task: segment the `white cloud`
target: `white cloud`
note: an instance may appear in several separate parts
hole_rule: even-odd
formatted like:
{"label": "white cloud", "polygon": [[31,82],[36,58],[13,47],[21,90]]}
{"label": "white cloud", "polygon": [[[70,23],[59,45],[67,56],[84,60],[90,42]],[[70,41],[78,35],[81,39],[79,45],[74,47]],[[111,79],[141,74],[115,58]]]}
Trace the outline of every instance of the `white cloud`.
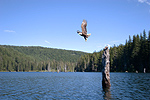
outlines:
{"label": "white cloud", "polygon": [[145,2],[149,5],[150,5],[150,2]]}
{"label": "white cloud", "polygon": [[4,32],[15,33],[15,31],[11,30],[4,30]]}
{"label": "white cloud", "polygon": [[138,0],[138,2],[143,3],[147,1],[148,0]]}
{"label": "white cloud", "polygon": [[147,0],[138,0],[138,2],[142,3],[146,3],[146,4],[150,5],[150,1],[149,3]]}
{"label": "white cloud", "polygon": [[46,43],[51,44],[51,43],[46,40],[45,41]]}

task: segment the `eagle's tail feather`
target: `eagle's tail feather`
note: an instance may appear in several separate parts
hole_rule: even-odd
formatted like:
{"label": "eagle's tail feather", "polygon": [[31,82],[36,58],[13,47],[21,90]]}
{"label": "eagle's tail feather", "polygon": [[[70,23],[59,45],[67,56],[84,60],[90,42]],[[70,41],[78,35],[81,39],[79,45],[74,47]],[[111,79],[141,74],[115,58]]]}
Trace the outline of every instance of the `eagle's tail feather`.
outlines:
{"label": "eagle's tail feather", "polygon": [[86,35],[89,37],[91,34],[91,33]]}

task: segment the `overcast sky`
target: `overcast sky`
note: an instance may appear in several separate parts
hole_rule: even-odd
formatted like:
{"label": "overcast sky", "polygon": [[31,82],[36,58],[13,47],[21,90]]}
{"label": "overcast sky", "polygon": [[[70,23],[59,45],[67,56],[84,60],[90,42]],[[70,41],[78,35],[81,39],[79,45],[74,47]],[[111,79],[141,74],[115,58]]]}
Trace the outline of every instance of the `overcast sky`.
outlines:
{"label": "overcast sky", "polygon": [[[147,34],[150,29],[150,0],[0,0],[0,44],[3,45],[27,46],[39,46],[62,49],[73,50],[88,52],[99,51],[104,48],[107,44],[111,46],[115,45],[124,44],[127,38],[128,39],[130,34],[131,36],[142,33],[143,33],[144,28]],[[91,33],[91,36],[89,37],[86,43],[83,38],[76,33],[77,29],[81,31],[81,24],[84,18],[87,20],[87,29],[88,33]]]}

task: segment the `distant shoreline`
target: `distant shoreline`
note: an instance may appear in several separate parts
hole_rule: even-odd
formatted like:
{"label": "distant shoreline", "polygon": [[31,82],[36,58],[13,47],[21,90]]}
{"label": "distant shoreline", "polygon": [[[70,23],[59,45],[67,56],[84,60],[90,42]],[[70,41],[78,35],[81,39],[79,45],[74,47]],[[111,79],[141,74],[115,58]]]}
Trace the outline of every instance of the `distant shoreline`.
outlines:
{"label": "distant shoreline", "polygon": [[[18,71],[21,72],[47,72],[49,71]],[[138,74],[139,73],[133,72],[109,72],[112,73],[134,73]],[[18,72],[16,71],[0,71],[1,72]],[[52,72],[49,73],[58,73],[58,72],[56,71],[54,71]],[[69,72],[64,72],[63,73],[67,73]],[[141,73],[145,73],[143,72],[138,72]],[[85,73],[87,72],[83,72],[81,73]],[[62,73],[62,72],[59,72],[59,73]],[[94,72],[97,73],[99,72]],[[92,71],[91,73],[93,73]],[[75,73],[76,73],[76,72],[75,71]],[[148,73],[148,72],[147,71],[147,73]]]}

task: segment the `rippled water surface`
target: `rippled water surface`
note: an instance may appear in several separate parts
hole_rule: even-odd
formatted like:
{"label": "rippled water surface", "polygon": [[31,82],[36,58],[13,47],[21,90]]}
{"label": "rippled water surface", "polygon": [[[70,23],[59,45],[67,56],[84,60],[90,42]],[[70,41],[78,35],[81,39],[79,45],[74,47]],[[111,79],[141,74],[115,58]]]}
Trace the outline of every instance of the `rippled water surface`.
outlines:
{"label": "rippled water surface", "polygon": [[102,73],[98,72],[97,73],[93,72],[91,73],[87,72],[81,73],[83,72],[71,73],[65,73],[39,72],[0,72],[0,99],[53,99],[51,100],[65,99],[76,100],[74,99],[83,100],[93,100],[114,99],[124,99],[122,100],[131,99],[150,99],[150,74],[148,73],[137,73],[139,74],[133,73],[111,73],[111,78],[110,76],[111,81],[111,85],[110,89],[103,89],[101,84],[102,78]]}

